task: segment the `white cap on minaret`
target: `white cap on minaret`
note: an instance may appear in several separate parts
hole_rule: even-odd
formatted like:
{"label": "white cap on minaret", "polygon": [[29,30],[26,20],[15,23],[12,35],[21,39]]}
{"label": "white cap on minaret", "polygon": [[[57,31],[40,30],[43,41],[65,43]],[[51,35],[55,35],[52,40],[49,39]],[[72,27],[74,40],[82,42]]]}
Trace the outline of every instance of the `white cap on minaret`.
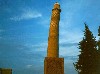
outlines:
{"label": "white cap on minaret", "polygon": [[54,10],[55,8],[60,9],[60,5],[57,1],[54,5]]}
{"label": "white cap on minaret", "polygon": [[61,5],[57,2],[55,4]]}

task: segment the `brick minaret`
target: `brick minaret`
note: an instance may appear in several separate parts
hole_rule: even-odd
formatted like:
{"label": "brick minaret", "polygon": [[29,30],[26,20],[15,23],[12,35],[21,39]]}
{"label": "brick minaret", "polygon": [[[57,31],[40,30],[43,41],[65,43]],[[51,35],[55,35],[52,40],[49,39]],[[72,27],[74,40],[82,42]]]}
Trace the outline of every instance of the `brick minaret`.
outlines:
{"label": "brick minaret", "polygon": [[60,14],[61,11],[59,3],[56,2],[54,5],[53,9],[52,10],[52,14],[51,19],[49,32],[48,43],[47,53],[47,57],[45,57],[44,64],[44,74],[64,74],[64,58],[59,58],[59,28]]}
{"label": "brick minaret", "polygon": [[61,11],[60,6],[57,2],[56,4],[55,2],[54,7],[52,10],[52,13],[50,25],[49,35],[48,40],[48,46],[47,53],[47,57],[59,57],[59,27],[60,13]]}

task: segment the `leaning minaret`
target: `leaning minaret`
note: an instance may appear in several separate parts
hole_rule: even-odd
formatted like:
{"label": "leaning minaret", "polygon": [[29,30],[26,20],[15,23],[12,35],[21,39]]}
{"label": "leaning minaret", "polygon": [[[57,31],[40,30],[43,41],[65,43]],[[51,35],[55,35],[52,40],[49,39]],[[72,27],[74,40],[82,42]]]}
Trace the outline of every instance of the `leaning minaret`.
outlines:
{"label": "leaning minaret", "polygon": [[47,56],[46,58],[45,56],[44,65],[44,74],[64,74],[64,58],[59,58],[59,28],[60,14],[61,11],[59,3],[56,2],[54,5],[53,9],[52,10],[51,20],[50,25],[49,34],[48,41]]}
{"label": "leaning minaret", "polygon": [[48,46],[47,53],[47,57],[59,57],[59,26],[60,16],[61,8],[60,10],[60,6],[57,2],[56,4],[55,2],[54,7],[52,10],[52,13],[50,25],[49,35],[48,40]]}

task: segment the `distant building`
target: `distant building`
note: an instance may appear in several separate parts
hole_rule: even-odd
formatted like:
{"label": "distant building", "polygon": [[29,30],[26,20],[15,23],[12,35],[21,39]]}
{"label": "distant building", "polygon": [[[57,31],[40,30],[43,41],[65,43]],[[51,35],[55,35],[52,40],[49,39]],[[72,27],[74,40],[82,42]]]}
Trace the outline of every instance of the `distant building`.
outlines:
{"label": "distant building", "polygon": [[0,74],[12,74],[12,69],[10,69],[0,68]]}

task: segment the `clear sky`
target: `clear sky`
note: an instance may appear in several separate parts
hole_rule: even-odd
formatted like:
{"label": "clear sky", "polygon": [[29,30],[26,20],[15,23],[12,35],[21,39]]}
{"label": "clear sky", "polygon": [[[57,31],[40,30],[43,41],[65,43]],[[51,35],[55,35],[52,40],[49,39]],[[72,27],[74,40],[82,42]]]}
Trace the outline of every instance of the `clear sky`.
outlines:
{"label": "clear sky", "polygon": [[47,47],[48,37],[50,21],[51,14],[53,6],[55,2],[59,2],[60,3],[62,12],[61,11],[60,28],[60,39],[59,37],[60,44],[59,49],[60,53],[60,57],[64,57],[65,59],[64,66],[65,64],[65,74],[77,74],[73,66],[73,62],[77,61],[76,60],[76,57],[79,53],[78,45],[77,45],[84,35],[83,36],[84,26],[84,22],[86,22],[90,29],[97,38],[97,36],[98,31],[97,31],[99,24],[100,26],[100,0],[0,0],[0,68],[12,68],[13,70],[13,74],[43,74],[44,64],[44,58],[46,57]]}

